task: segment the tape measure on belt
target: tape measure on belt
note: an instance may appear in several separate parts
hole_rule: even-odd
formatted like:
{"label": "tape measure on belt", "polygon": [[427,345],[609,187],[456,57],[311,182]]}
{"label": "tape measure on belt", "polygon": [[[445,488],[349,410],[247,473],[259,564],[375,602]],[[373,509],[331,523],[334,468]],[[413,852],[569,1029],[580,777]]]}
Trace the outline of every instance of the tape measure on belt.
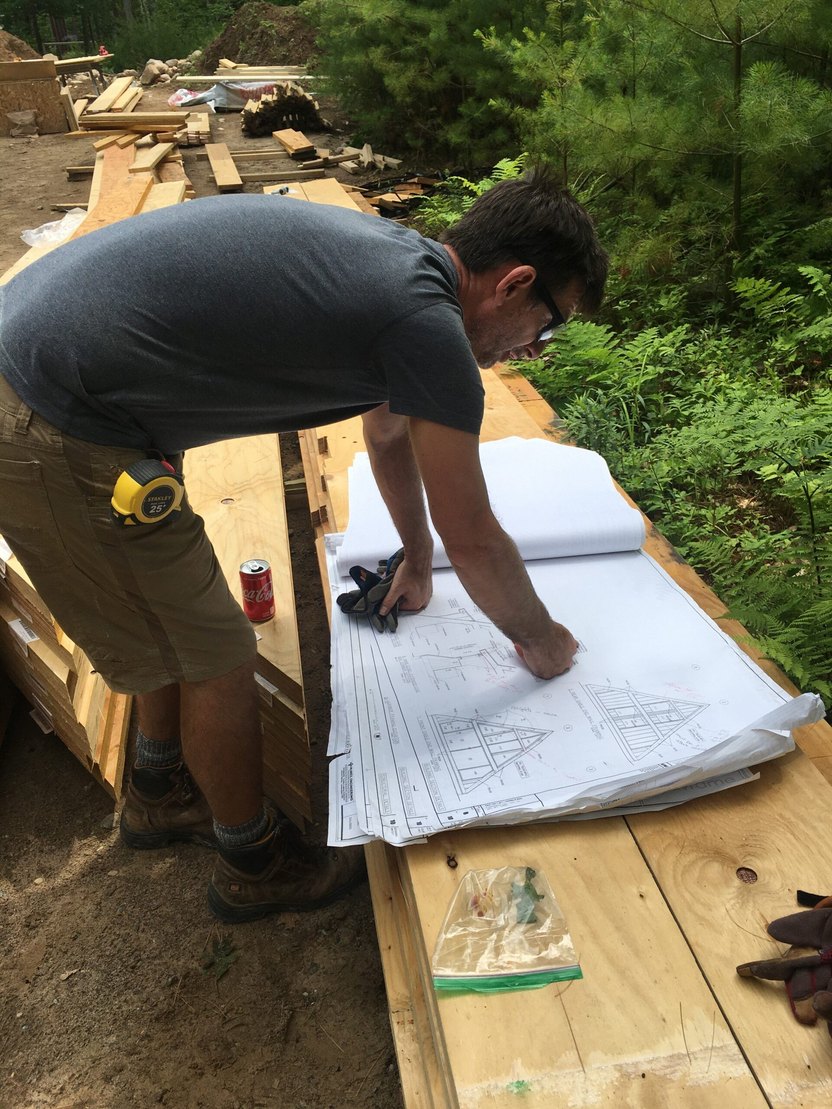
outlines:
{"label": "tape measure on belt", "polygon": [[129,465],[121,474],[116,482],[111,501],[113,520],[120,525],[154,524],[165,520],[175,511],[179,511],[184,493],[183,477],[168,462],[158,459],[144,459]]}

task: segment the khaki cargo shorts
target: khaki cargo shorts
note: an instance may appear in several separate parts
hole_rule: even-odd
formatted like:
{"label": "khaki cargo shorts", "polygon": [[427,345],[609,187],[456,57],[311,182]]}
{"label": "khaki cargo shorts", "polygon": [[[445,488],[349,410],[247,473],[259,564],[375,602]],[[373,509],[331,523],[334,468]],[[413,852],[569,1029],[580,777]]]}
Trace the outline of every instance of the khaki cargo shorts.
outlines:
{"label": "khaki cargo shorts", "polygon": [[203,525],[184,497],[182,510],[161,524],[121,527],[112,522],[110,504],[114,483],[125,466],[147,456],[143,451],[100,446],[69,437],[31,411],[0,375],[0,530],[57,621],[86,653],[112,690],[125,693],[146,693],[173,683],[201,681],[223,675],[256,656],[255,632],[229,590]]}

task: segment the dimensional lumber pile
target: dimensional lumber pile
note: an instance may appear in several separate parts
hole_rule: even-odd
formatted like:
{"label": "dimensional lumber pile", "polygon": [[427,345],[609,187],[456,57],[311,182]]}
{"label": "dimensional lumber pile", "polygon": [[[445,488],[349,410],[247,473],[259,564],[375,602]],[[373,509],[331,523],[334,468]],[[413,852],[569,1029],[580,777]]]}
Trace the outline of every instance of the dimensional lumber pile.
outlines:
{"label": "dimensional lumber pile", "polygon": [[108,139],[128,145],[150,134],[158,141],[174,141],[181,146],[200,144],[210,139],[210,115],[209,111],[166,111],[142,112],[136,110],[143,96],[143,90],[130,76],[115,78],[100,95],[91,101],[85,101],[82,109],[77,106],[68,106],[68,112],[74,107],[74,134],[82,135],[87,132],[106,131]]}
{"label": "dimensional lumber pile", "polygon": [[0,62],[0,135],[8,136],[13,128],[7,113],[31,110],[35,111],[38,133],[45,134],[64,132],[69,129],[61,95],[61,88],[54,61],[39,59],[12,62]]}
{"label": "dimensional lumber pile", "polygon": [[294,81],[281,82],[275,82],[273,91],[265,92],[258,100],[249,100],[243,110],[241,117],[241,127],[244,132],[254,137],[268,135],[285,128],[300,129],[307,127],[319,130],[324,126],[319,114],[319,104]]}
{"label": "dimensional lumber pile", "polygon": [[0,651],[0,664],[34,707],[41,726],[56,733],[71,751],[114,797],[120,794],[129,719],[129,698],[112,693],[92,668],[88,659],[60,628],[38,595],[25,571],[0,537]]}
{"label": "dimensional lumber pile", "polygon": [[[455,831],[400,850],[375,842],[366,848],[375,916],[407,1109],[450,1107],[505,1109],[518,1103],[537,1109],[560,1105],[721,1106],[728,1096],[740,1106],[788,1105],[827,1106],[832,1092],[832,1056],[825,1031],[799,1026],[790,1014],[781,989],[749,984],[736,975],[734,967],[750,958],[774,957],[780,950],[765,935],[764,922],[794,909],[795,888],[832,889],[832,845],[817,840],[814,815],[832,806],[832,728],[821,723],[797,732],[800,751],[761,768],[761,781],[743,786],[742,796],[718,795],[662,812],[576,823]],[[547,874],[566,917],[586,978],[566,986],[503,994],[437,998],[432,986],[429,957],[450,899],[467,870],[511,864],[531,866]],[[348,519],[347,469],[363,446],[360,419],[301,433],[301,447],[319,559],[323,559],[323,533],[344,530]],[[486,372],[485,438],[552,435],[554,413],[523,378]],[[724,606],[656,532],[648,528],[647,552],[787,690],[795,690],[777,668],[754,653],[741,626],[726,619]],[[324,598],[330,593],[322,561]]]}

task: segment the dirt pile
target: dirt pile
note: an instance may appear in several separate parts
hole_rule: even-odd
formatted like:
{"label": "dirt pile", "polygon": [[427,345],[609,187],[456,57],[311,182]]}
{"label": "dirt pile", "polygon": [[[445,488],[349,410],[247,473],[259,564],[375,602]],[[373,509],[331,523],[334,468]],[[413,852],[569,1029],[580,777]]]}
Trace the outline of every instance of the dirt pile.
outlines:
{"label": "dirt pile", "polygon": [[39,59],[40,55],[22,40],[0,29],[0,62]]}
{"label": "dirt pile", "polygon": [[313,28],[294,6],[279,6],[264,2],[253,2],[242,5],[221,35],[206,48],[202,63],[202,72],[210,74],[217,68],[220,57],[250,65],[308,65],[318,56]]}

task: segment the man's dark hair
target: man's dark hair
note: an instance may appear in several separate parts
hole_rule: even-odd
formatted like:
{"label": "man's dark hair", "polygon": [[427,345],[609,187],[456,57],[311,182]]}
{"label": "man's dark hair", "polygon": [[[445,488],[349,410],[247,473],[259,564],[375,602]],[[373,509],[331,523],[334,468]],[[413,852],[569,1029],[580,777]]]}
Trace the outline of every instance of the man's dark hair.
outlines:
{"label": "man's dark hair", "polygon": [[457,223],[443,233],[440,240],[454,249],[465,266],[473,272],[481,272],[513,259],[532,266],[551,291],[557,292],[577,277],[585,283],[585,290],[578,306],[585,315],[595,312],[601,304],[608,270],[608,256],[600,244],[591,217],[570,193],[559,185],[549,167],[540,165],[533,168],[520,179],[500,182],[481,196]]}

